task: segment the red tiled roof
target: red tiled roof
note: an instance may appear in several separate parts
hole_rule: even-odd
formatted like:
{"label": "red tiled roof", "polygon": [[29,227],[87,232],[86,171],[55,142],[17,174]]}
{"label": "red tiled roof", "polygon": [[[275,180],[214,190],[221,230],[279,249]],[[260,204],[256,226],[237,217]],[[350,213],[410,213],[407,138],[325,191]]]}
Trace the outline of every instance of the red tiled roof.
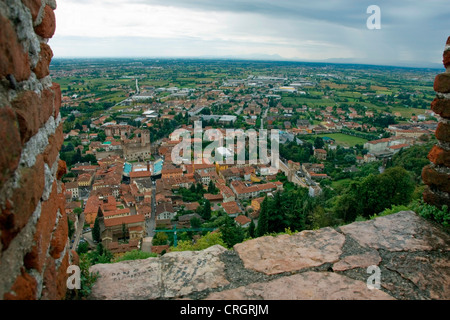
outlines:
{"label": "red tiled roof", "polygon": [[140,178],[151,177],[151,172],[149,171],[134,171],[129,173],[131,179],[132,178]]}
{"label": "red tiled roof", "polygon": [[235,221],[239,223],[240,225],[244,225],[251,222],[251,219],[243,215],[239,215],[239,216],[235,218]]}
{"label": "red tiled roof", "polygon": [[231,215],[232,214],[241,213],[241,210],[238,205],[236,201],[230,201],[232,202],[222,203],[222,206],[227,214]]}
{"label": "red tiled roof", "polygon": [[129,224],[143,222],[145,221],[145,217],[142,215],[133,215],[129,216],[121,217],[107,219],[103,220],[106,227],[110,227],[125,224]]}

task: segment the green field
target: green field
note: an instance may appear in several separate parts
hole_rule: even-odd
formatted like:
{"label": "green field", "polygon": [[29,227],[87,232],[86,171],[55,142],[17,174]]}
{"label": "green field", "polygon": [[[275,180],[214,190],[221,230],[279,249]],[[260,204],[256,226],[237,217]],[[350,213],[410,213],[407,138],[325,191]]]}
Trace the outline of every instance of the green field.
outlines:
{"label": "green field", "polygon": [[338,145],[350,147],[352,147],[358,144],[362,145],[368,141],[368,140],[361,138],[348,135],[340,133],[333,133],[331,134],[322,134],[313,136],[313,138],[318,137],[316,136],[323,137],[328,137],[334,139]]}
{"label": "green field", "polygon": [[332,181],[331,186],[334,190],[335,189],[341,186],[345,186],[349,184],[352,180],[353,179],[342,179],[340,180]]}
{"label": "green field", "polygon": [[427,110],[423,109],[409,108],[402,107],[392,107],[391,109],[393,114],[397,112],[399,112],[402,116],[403,117],[409,119],[413,114],[417,115],[422,114]]}

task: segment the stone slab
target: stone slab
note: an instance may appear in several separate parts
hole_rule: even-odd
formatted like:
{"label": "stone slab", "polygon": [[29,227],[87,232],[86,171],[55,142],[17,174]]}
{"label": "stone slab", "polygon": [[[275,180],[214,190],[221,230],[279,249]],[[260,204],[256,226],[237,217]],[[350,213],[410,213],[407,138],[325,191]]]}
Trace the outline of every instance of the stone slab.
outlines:
{"label": "stone slab", "polygon": [[352,237],[362,246],[377,249],[384,249],[390,251],[422,251],[442,249],[443,250],[450,250],[450,236],[440,229],[415,213],[411,211],[403,211],[398,213],[362,222],[357,222],[347,225],[338,227],[343,233]]}
{"label": "stone slab", "polygon": [[99,272],[99,277],[92,289],[90,299],[111,300],[142,300],[181,297],[190,293],[210,288],[214,289],[229,284],[225,277],[224,264],[220,259],[220,254],[227,249],[217,245],[201,251],[189,251],[168,253],[161,257],[142,260],[127,261],[111,264],[98,264],[91,267],[90,272]]}
{"label": "stone slab", "polygon": [[345,241],[345,237],[333,229],[328,227],[319,230],[311,231],[305,231],[292,235],[281,235],[276,237],[268,236],[250,240],[234,246],[235,251],[238,253],[244,264],[245,268],[250,269],[270,275],[286,272],[296,271],[311,267],[319,266],[325,263],[333,263],[338,261],[342,251],[342,247]]}
{"label": "stone slab", "polygon": [[305,272],[298,274],[280,278],[267,282],[260,282],[220,292],[211,293],[205,300],[255,300],[259,299],[268,300],[391,300],[395,299],[383,291],[376,289],[369,289],[366,283],[346,277],[346,276],[330,272]]}

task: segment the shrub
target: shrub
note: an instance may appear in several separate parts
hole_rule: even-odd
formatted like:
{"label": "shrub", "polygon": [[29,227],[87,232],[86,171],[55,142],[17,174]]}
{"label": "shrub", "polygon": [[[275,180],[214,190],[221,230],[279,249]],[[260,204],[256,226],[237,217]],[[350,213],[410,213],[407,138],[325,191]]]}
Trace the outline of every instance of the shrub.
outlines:
{"label": "shrub", "polygon": [[157,254],[153,253],[146,252],[138,250],[133,250],[128,252],[127,252],[123,255],[115,259],[114,262],[126,261],[131,260],[135,260],[146,259],[150,257],[157,257]]}
{"label": "shrub", "polygon": [[450,223],[450,213],[449,209],[447,205],[445,205],[440,209],[435,206],[427,204],[421,198],[421,200],[414,202],[411,207],[416,213],[428,220],[436,222],[442,225],[449,231]]}

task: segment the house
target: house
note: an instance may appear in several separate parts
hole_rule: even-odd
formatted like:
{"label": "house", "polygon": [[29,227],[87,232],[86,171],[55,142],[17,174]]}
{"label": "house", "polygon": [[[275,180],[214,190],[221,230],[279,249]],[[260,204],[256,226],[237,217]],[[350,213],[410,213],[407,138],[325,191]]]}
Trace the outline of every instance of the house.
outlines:
{"label": "house", "polygon": [[177,228],[191,228],[191,219],[196,218],[200,220],[200,221],[204,221],[203,220],[200,215],[196,213],[191,213],[193,214],[189,214],[183,215],[178,217],[178,221]]}
{"label": "house", "polygon": [[372,154],[368,153],[365,155],[364,156],[364,162],[368,163],[376,161],[376,157]]}
{"label": "house", "polygon": [[317,159],[322,160],[326,160],[327,156],[327,151],[323,149],[314,149],[314,155]]}
{"label": "house", "polygon": [[212,194],[204,194],[204,198],[207,200],[209,200],[211,204],[217,203],[221,203],[223,201],[223,197],[220,193],[216,195]]}
{"label": "house", "polygon": [[238,216],[238,214],[242,213],[242,212],[239,206],[236,201],[231,201],[233,202],[222,203],[222,206],[225,212],[231,217],[233,217],[233,218]]}
{"label": "house", "polygon": [[67,182],[66,184],[65,182],[66,191],[71,192],[72,199],[78,199],[79,195],[79,187],[77,182]]}
{"label": "house", "polygon": [[[238,199],[248,199],[253,198],[258,196],[262,193],[266,193],[275,191],[280,190],[280,186],[276,182],[272,182],[263,184],[257,184],[248,186],[241,181],[232,181],[231,184],[231,188],[235,194]],[[282,184],[280,183],[282,189]]]}
{"label": "house", "polygon": [[239,215],[234,219],[237,225],[238,225],[244,228],[248,228],[252,220],[244,215]]}
{"label": "house", "polygon": [[84,210],[84,214],[86,223],[93,225],[97,216],[99,209],[103,202],[103,201],[99,200],[98,196],[91,195],[88,199],[85,206]]}
{"label": "house", "polygon": [[175,211],[171,203],[162,202],[164,203],[159,203],[156,207],[156,214],[157,220],[169,220],[173,219],[175,215]]}
{"label": "house", "polygon": [[[140,240],[143,238],[145,227],[145,217],[141,215],[128,215],[130,216],[119,217],[107,219],[100,219],[101,229],[102,230],[101,235],[102,243],[106,246],[113,242],[118,242],[118,240],[124,237],[124,229],[126,234],[125,235],[131,243],[134,240]],[[99,211],[99,217],[101,214]]]}

